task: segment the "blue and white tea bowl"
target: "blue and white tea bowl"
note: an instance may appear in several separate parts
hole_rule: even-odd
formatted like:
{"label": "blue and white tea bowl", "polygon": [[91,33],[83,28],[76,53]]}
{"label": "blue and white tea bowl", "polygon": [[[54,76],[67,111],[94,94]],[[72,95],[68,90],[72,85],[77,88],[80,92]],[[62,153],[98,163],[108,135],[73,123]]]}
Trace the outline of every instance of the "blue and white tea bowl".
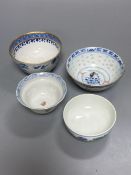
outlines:
{"label": "blue and white tea bowl", "polygon": [[56,36],[50,33],[46,32],[41,32],[37,31],[39,32],[30,32],[20,36],[12,42],[9,48],[9,52],[14,62],[18,65],[20,69],[29,74],[39,72],[47,72],[52,70],[57,64],[60,57],[60,54],[62,45],[60,39]]}
{"label": "blue and white tea bowl", "polygon": [[66,105],[63,112],[63,116],[64,122],[67,128],[71,134],[77,138],[82,141],[90,141],[103,137],[109,133],[113,127],[116,121],[116,111],[113,105],[106,99],[104,97],[92,94],[83,94],[75,97],[70,100]]}
{"label": "blue and white tea bowl", "polygon": [[45,114],[55,109],[65,97],[67,90],[66,84],[62,77],[56,74],[52,73],[43,72],[41,73],[34,73],[28,76],[27,76],[19,82],[17,87],[16,90],[16,96],[19,102],[24,106],[28,108],[37,113],[41,114]]}
{"label": "blue and white tea bowl", "polygon": [[84,48],[77,50],[71,54],[67,60],[66,67],[67,71],[70,76],[75,82],[78,85],[84,89],[91,91],[100,91],[108,88],[121,78],[125,70],[125,67],[123,62],[121,58],[114,52],[108,49],[99,47],[86,47],[88,48]]}

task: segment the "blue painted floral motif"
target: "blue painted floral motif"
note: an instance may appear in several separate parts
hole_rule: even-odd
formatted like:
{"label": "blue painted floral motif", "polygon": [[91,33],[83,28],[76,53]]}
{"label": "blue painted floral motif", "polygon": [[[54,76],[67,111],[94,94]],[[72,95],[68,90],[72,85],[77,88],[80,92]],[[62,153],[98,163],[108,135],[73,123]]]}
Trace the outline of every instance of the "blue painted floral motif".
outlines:
{"label": "blue painted floral motif", "polygon": [[42,64],[41,69],[45,69],[48,65],[43,65]]}
{"label": "blue painted floral motif", "polygon": [[38,69],[42,66],[39,65],[38,66],[34,66],[34,69]]}
{"label": "blue painted floral motif", "polygon": [[27,70],[28,69],[28,65],[24,64],[19,64],[19,66],[22,70],[23,69]]}
{"label": "blue painted floral motif", "polygon": [[80,137],[76,137],[81,141],[87,141],[89,140],[85,138],[78,136]]}
{"label": "blue painted floral motif", "polygon": [[118,60],[119,64],[122,65],[122,61],[120,60]]}
{"label": "blue painted floral motif", "polygon": [[109,51],[107,49],[103,49],[103,52],[107,53]]}
{"label": "blue painted floral motif", "polygon": [[98,47],[94,49],[96,49],[96,51],[101,52],[102,50],[102,48]]}
{"label": "blue painted floral motif", "polygon": [[87,84],[92,85],[98,85],[99,84],[100,86],[100,78],[98,74],[94,72],[93,72],[89,75],[90,76],[85,78],[85,79],[87,83]]}
{"label": "blue painted floral motif", "polygon": [[109,55],[113,56],[111,55],[115,54],[111,51],[109,51]]}
{"label": "blue painted floral motif", "polygon": [[94,52],[96,50],[92,48],[87,51],[91,52]]}
{"label": "blue painted floral motif", "polygon": [[37,66],[32,67],[36,70],[39,69],[43,70],[44,69],[49,65],[41,65],[43,66],[39,65]]}
{"label": "blue painted floral motif", "polygon": [[87,50],[83,48],[82,50],[81,48],[81,52],[85,52]]}

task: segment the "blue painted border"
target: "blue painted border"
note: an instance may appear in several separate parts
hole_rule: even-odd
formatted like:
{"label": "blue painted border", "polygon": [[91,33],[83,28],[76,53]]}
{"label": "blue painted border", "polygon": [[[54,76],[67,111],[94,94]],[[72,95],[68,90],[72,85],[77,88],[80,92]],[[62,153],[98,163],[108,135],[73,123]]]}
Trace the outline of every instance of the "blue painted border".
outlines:
{"label": "blue painted border", "polygon": [[109,56],[118,62],[122,70],[124,70],[125,65],[124,64],[122,60],[119,55],[118,55],[114,52],[108,49],[100,47],[88,47],[86,48],[82,48],[78,50],[77,50],[71,54],[67,60],[67,68],[69,68],[69,65],[72,60],[78,56],[82,54],[89,53],[101,53],[105,54]]}
{"label": "blue painted border", "polygon": [[[63,90],[63,95],[60,100],[59,100],[55,106],[56,106],[64,99],[67,92],[67,88],[66,83],[61,76],[54,73],[42,72],[40,73],[35,73],[31,74],[28,76],[27,76],[21,80],[18,84],[17,88],[16,89],[16,96],[19,102],[25,106],[29,108],[29,107],[25,105],[21,98],[21,92],[22,88],[26,85],[27,82],[31,80],[36,78],[43,77],[43,78],[46,77],[46,78],[51,77],[55,79],[60,82],[61,85]],[[53,105],[52,107],[54,107]]]}
{"label": "blue painted border", "polygon": [[43,33],[39,33],[39,32],[37,33],[28,33],[19,37],[11,43],[10,48],[9,46],[9,51],[12,55],[12,53],[19,44],[26,42],[29,40],[40,39],[48,39],[54,42],[56,43],[54,44],[59,44],[60,47],[62,44],[58,37],[50,33],[45,33],[47,32]]}

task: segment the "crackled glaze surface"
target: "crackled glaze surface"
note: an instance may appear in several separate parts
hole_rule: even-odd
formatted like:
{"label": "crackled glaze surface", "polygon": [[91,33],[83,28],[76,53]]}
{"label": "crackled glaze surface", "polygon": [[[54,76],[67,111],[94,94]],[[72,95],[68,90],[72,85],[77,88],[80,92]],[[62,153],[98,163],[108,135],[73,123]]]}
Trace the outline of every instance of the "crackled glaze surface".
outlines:
{"label": "crackled glaze surface", "polygon": [[67,70],[69,74],[74,80],[78,82],[77,84],[81,83],[83,86],[84,89],[84,85],[90,86],[89,88],[93,87],[97,87],[101,88],[102,87],[107,86],[117,81],[122,75],[124,71],[124,65],[122,59],[116,54],[114,52],[104,48],[90,47],[88,48],[86,48],[75,51],[68,59],[67,62]]}
{"label": "crackled glaze surface", "polygon": [[63,79],[59,76],[53,73],[38,73],[36,74],[31,74],[31,75],[26,77],[19,83],[16,91],[16,95],[20,103],[27,107],[40,113],[44,112],[42,113],[48,112],[53,109],[56,106],[64,99],[67,89],[66,90],[66,85]]}
{"label": "crackled glaze surface", "polygon": [[63,115],[64,121],[66,125],[69,130],[75,137],[82,138],[86,140],[92,140],[97,138],[102,137],[108,133],[110,131],[114,124],[116,120],[116,112],[114,106],[107,100],[103,97],[97,95],[89,94],[82,94],[84,95],[80,95],[73,98],[68,102],[64,109]]}

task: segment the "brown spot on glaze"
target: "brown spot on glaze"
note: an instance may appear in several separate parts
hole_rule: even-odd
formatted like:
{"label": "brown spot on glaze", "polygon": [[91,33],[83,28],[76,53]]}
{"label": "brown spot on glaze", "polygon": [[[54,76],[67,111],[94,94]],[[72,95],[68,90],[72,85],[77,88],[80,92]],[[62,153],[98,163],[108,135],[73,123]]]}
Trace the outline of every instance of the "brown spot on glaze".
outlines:
{"label": "brown spot on glaze", "polygon": [[103,83],[103,85],[108,84],[110,82],[105,80]]}
{"label": "brown spot on glaze", "polygon": [[45,106],[46,104],[45,100],[44,102],[41,103],[41,106]]}

